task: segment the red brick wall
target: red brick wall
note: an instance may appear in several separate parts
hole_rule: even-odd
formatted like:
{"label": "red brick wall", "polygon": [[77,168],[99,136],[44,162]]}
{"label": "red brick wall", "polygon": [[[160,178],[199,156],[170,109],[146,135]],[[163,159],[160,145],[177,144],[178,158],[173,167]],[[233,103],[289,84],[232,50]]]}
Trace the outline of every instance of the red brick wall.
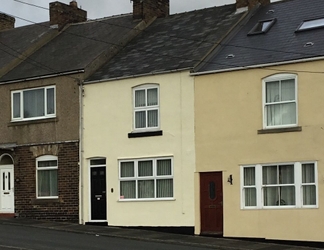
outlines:
{"label": "red brick wall", "polygon": [[[79,214],[79,168],[78,164],[79,158],[79,152],[78,143],[66,143],[49,145],[29,146],[21,146],[16,148],[14,152],[14,159],[15,163],[14,170],[15,179],[19,178],[21,180],[15,183],[15,211],[19,217],[57,221],[65,221],[78,222]],[[46,200],[36,199],[36,157],[41,156],[41,154],[49,154],[50,149],[54,155],[58,155],[58,187],[59,199],[53,200]]]}

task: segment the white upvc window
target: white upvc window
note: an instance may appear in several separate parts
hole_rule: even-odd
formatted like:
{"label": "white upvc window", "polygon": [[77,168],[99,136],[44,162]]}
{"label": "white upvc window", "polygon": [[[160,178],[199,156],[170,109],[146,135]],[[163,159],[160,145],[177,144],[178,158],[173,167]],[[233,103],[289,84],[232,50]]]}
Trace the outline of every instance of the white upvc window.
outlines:
{"label": "white upvc window", "polygon": [[263,128],[273,128],[288,127],[297,126],[298,120],[297,97],[297,76],[293,74],[278,74],[268,77],[263,80]]}
{"label": "white upvc window", "polygon": [[46,155],[36,158],[36,197],[39,198],[58,198],[58,160],[57,156],[49,155]]}
{"label": "white upvc window", "polygon": [[14,91],[11,92],[12,121],[32,120],[37,119],[48,118],[55,117],[56,110],[55,103],[55,86],[44,87]]}
{"label": "white upvc window", "polygon": [[241,198],[242,208],[247,209],[252,208],[256,209],[277,208],[314,208],[318,207],[317,162],[294,162],[290,163],[269,164],[259,165],[241,166]]}
{"label": "white upvc window", "polygon": [[134,88],[133,89],[133,96],[134,118],[134,130],[138,130],[142,131],[155,129],[159,129],[159,86],[156,84],[147,84]]}
{"label": "white upvc window", "polygon": [[160,200],[173,198],[173,159],[169,157],[161,158],[136,159],[132,160],[123,160],[119,161],[119,169],[120,191],[120,200]]}

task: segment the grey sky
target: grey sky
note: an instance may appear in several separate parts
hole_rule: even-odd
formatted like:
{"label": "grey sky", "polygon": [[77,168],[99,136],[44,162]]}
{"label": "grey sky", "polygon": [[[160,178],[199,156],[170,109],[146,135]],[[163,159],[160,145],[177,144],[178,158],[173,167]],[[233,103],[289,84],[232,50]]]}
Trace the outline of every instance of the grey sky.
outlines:
{"label": "grey sky", "polygon": [[[49,20],[49,10],[44,9],[22,3],[23,2],[43,7],[44,8],[48,8],[50,2],[53,2],[57,0],[1,0],[1,4],[0,11],[15,16],[16,18],[16,27],[24,25],[28,25],[34,22],[41,22]],[[132,2],[129,0],[77,0],[79,6],[88,12],[88,18],[93,19],[105,17],[113,15],[128,13],[132,12]],[[220,6],[226,4],[234,3],[236,0],[170,0],[170,13],[176,13],[211,7],[216,6]],[[58,0],[61,2],[68,4],[72,0]],[[25,19],[29,21],[23,21],[22,19]]]}

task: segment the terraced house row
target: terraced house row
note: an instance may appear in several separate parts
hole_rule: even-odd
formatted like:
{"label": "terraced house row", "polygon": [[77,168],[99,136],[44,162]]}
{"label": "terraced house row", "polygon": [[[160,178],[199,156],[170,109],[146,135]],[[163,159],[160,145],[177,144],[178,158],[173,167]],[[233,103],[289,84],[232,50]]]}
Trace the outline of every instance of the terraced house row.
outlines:
{"label": "terraced house row", "polygon": [[324,46],[320,39],[324,36],[323,0],[313,0],[311,5],[302,0],[283,0],[272,3],[268,0],[238,0],[233,4],[170,15],[169,0],[133,0],[133,13],[88,21],[86,11],[80,9],[75,1],[66,4],[59,2],[50,3],[50,21],[16,28],[14,18],[0,13],[0,216],[13,216],[60,221],[72,221],[83,224],[99,223],[115,226],[151,228],[195,234],[215,234],[224,236],[299,241],[324,241],[323,229],[324,165],[324,81],[323,66]]}

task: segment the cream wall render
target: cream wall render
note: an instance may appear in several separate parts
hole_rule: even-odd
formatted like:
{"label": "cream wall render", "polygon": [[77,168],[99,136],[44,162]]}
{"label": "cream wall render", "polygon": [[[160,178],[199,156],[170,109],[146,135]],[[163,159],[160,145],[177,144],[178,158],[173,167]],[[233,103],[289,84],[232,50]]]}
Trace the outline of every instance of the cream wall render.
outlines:
{"label": "cream wall render", "polygon": [[[82,163],[83,179],[83,222],[89,221],[90,206],[89,195],[89,159],[96,157],[106,157],[107,175],[107,212],[109,225],[124,226],[194,226],[194,193],[193,180],[195,164],[194,139],[194,107],[193,78],[189,76],[189,71],[184,72],[142,77],[84,85],[83,112],[83,159]],[[156,157],[169,156],[173,157],[174,185],[174,198],[166,201],[119,201],[119,170],[118,161],[124,159]],[[160,108],[160,128],[163,132],[162,136],[135,138],[128,138],[128,133],[133,131],[133,95],[132,88],[146,83],[154,83],[159,84]]]}
{"label": "cream wall render", "polygon": [[[196,203],[195,222],[195,233],[200,233],[199,188],[199,172],[223,171],[224,215],[224,236],[233,237],[251,237],[273,239],[309,241],[324,241],[322,230],[324,225],[322,201],[324,192],[324,119],[323,113],[324,107],[324,74],[312,72],[321,72],[323,67],[322,61],[283,65],[260,69],[252,69],[214,74],[195,76],[195,116],[196,138],[196,159],[195,192]],[[272,163],[297,162],[298,161],[317,161],[318,193],[318,208],[241,209],[240,165]],[[297,74],[298,126],[302,126],[302,131],[281,133],[258,134],[258,130],[263,129],[262,102],[262,79],[271,75],[280,73],[293,73]],[[229,174],[233,174],[233,186],[226,182]]]}

